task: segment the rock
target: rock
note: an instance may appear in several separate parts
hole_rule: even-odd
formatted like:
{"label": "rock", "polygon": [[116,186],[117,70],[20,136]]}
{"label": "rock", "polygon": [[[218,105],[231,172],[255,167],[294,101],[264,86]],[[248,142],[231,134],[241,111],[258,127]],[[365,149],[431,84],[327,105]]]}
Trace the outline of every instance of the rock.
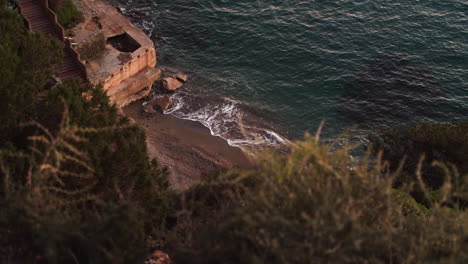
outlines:
{"label": "rock", "polygon": [[128,120],[129,123],[133,125],[134,124],[136,124],[136,121],[134,119],[127,116],[126,115],[122,109],[123,108],[118,108],[117,113],[118,119],[121,120]]}
{"label": "rock", "polygon": [[167,95],[162,95],[164,96],[160,96],[156,97],[156,98],[152,104],[153,106],[153,108],[158,108],[163,112],[164,112],[171,107],[173,102],[172,97]]}
{"label": "rock", "polygon": [[179,72],[179,70],[175,68],[171,67],[165,67],[164,70],[166,72],[175,73]]}
{"label": "rock", "polygon": [[144,106],[143,105],[142,111],[147,114],[152,114],[157,113],[155,109],[154,108],[152,103],[151,103],[149,104],[148,104]]}
{"label": "rock", "polygon": [[188,78],[187,75],[180,73],[173,75],[174,78],[183,83],[185,83],[186,82]]}
{"label": "rock", "polygon": [[183,83],[176,79],[172,77],[167,77],[162,80],[162,87],[167,91],[173,92],[182,86],[183,86]]}
{"label": "rock", "polygon": [[125,114],[123,110],[121,109],[123,108],[118,108],[117,113],[118,117],[120,117],[120,118],[125,116]]}
{"label": "rock", "polygon": [[171,264],[171,261],[168,255],[162,251],[158,250],[156,250],[149,256],[145,262],[145,264]]}

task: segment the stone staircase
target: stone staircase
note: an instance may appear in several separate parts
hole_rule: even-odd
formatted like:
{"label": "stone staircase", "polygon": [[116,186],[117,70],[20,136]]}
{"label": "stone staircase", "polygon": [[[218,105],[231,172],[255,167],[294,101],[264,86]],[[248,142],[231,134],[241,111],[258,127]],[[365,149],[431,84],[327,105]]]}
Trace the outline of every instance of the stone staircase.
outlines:
{"label": "stone staircase", "polygon": [[[42,0],[17,0],[18,6],[20,7],[21,13],[28,23],[31,31],[42,33],[46,36],[58,39],[62,41],[64,38],[61,32],[58,30],[54,20],[49,16],[45,7],[39,2]],[[58,78],[63,81],[75,78],[79,78],[82,86],[87,84],[86,74],[80,67],[71,50],[72,49],[63,42],[62,42],[63,52],[63,61],[61,65],[57,65],[55,69]]]}

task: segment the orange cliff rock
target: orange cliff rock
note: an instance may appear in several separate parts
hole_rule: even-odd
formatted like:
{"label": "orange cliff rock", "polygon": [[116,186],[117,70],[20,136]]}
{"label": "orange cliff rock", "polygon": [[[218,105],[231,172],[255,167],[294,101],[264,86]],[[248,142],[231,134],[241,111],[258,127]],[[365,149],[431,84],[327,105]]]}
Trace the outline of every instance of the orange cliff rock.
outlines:
{"label": "orange cliff rock", "polygon": [[145,33],[133,25],[128,19],[123,16],[112,6],[104,0],[75,0],[77,8],[83,13],[84,21],[71,30],[72,41],[78,50],[84,46],[92,40],[104,36],[105,48],[96,56],[88,59],[84,62],[88,76],[90,82],[96,85],[101,83],[110,98],[111,102],[115,103],[119,107],[123,107],[131,102],[147,96],[150,92],[152,84],[161,77],[161,72],[156,66],[156,52],[152,41]]}

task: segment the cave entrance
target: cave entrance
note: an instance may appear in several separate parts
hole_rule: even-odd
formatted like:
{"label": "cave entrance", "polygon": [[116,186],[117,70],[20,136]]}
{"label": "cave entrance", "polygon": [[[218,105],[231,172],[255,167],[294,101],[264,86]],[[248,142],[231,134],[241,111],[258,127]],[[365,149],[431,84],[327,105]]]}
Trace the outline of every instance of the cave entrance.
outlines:
{"label": "cave entrance", "polygon": [[141,47],[141,45],[129,35],[127,33],[123,33],[123,34],[111,37],[107,39],[107,43],[113,46],[113,47],[121,52],[133,52],[137,50],[137,49]]}

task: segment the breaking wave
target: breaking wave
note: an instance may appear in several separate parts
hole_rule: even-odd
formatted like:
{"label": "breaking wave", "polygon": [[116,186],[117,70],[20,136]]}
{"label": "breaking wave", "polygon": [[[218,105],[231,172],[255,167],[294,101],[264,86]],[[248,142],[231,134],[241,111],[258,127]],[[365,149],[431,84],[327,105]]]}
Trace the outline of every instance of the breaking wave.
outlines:
{"label": "breaking wave", "polygon": [[[215,1],[159,0],[110,0],[117,8],[150,36],[158,50],[158,66],[177,68],[190,76],[189,85],[177,92],[174,108],[168,112],[177,117],[197,121],[209,128],[212,134],[224,138],[232,145],[241,147],[280,144],[284,140],[278,133],[292,139],[302,139],[305,131],[314,132],[322,120],[326,121],[322,136],[322,140],[331,140],[348,128],[353,127],[351,140],[366,143],[367,134],[386,129],[404,127],[420,120],[435,122],[447,122],[468,119],[467,85],[468,47],[462,36],[466,36],[466,0],[386,1],[317,1],[299,0],[271,1],[223,0]],[[211,93],[218,93],[215,99]]]}
{"label": "breaking wave", "polygon": [[[288,143],[287,139],[275,132],[269,128],[259,126],[259,124],[266,124],[264,120],[259,120],[260,118],[243,110],[243,106],[241,102],[229,98],[221,97],[215,99],[211,98],[211,102],[207,102],[201,98],[197,98],[197,96],[183,95],[176,93],[173,98],[173,106],[164,114],[170,114],[178,118],[199,122],[209,129],[212,135],[220,137],[227,141],[229,145],[241,148],[249,152],[253,149]],[[198,100],[196,104],[192,104],[194,100]]]}

